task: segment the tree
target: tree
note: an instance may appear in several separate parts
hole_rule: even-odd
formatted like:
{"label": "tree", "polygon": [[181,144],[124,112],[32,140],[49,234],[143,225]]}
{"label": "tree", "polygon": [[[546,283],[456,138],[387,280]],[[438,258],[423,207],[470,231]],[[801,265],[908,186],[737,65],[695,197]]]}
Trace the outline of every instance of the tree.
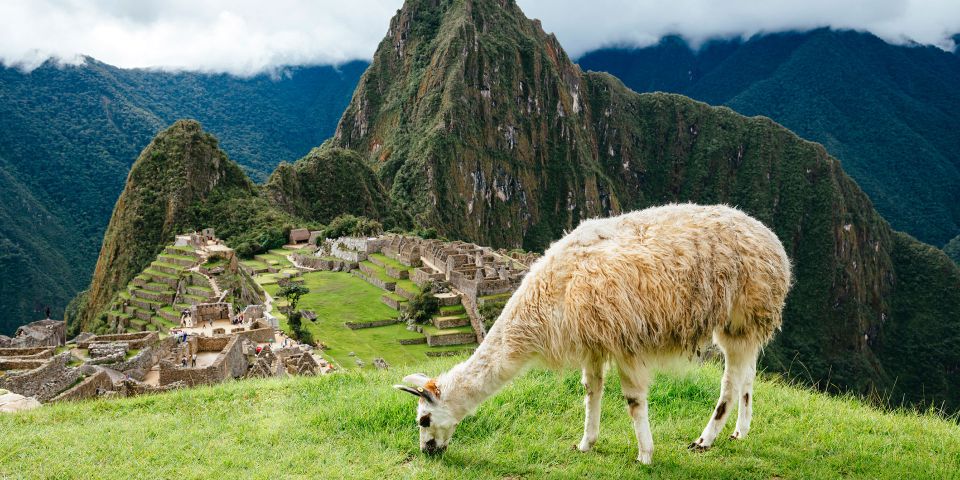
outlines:
{"label": "tree", "polygon": [[300,341],[308,342],[309,334],[302,328],[301,315],[297,309],[297,305],[301,297],[310,292],[309,288],[300,283],[285,281],[281,285],[277,295],[286,299],[288,303],[288,322],[294,338]]}
{"label": "tree", "polygon": [[423,287],[421,292],[417,294],[408,302],[404,311],[404,316],[409,324],[423,324],[429,322],[433,315],[439,312],[439,302],[434,295],[435,287],[433,283],[429,283]]}

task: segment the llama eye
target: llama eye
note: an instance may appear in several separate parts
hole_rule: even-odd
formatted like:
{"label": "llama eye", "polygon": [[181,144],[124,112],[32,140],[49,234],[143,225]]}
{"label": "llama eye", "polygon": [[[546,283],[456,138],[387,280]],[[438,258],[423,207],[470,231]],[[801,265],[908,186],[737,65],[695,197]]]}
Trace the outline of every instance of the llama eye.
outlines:
{"label": "llama eye", "polygon": [[430,414],[428,414],[420,418],[418,422],[421,427],[428,427],[431,425],[431,421]]}

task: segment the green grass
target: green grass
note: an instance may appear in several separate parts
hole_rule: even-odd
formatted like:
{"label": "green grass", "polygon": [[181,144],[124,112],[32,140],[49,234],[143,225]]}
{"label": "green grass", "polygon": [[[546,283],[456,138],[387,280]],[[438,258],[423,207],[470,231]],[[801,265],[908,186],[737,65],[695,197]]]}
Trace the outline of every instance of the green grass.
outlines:
{"label": "green grass", "polygon": [[398,270],[408,270],[412,268],[405,265],[400,262],[381,253],[374,253],[369,255],[369,257],[378,259],[384,264]]}
{"label": "green grass", "polygon": [[[317,314],[317,322],[306,320],[302,323],[311,333],[315,341],[322,342],[330,348],[323,354],[345,368],[352,369],[357,368],[355,361],[358,357],[367,364],[364,368],[373,368],[372,359],[382,356],[390,365],[397,366],[421,363],[427,359],[426,352],[433,351],[462,350],[466,346],[430,347],[424,344],[414,345],[400,345],[399,339],[423,337],[418,333],[408,331],[403,324],[355,330],[344,327],[345,322],[365,322],[397,318],[398,312],[379,301],[384,291],[351,274],[340,272],[318,271],[303,274],[303,281],[311,292],[301,298],[298,308],[312,310]],[[271,280],[265,275],[259,275],[256,280],[274,297],[280,287],[275,283],[264,283],[262,279]],[[281,322],[281,327],[287,330],[286,319],[283,315],[277,315]],[[285,305],[284,299],[275,297],[275,306]]]}
{"label": "green grass", "polygon": [[[353,372],[327,376],[245,381],[126,399],[54,404],[32,411],[0,417],[0,477],[27,478],[420,478],[426,479],[561,478],[769,479],[774,478],[952,478],[960,468],[960,428],[932,415],[880,412],[849,398],[833,398],[768,380],[757,382],[753,429],[746,441],[730,441],[731,421],[713,449],[704,453],[689,452],[685,446],[700,433],[717,397],[720,370],[708,365],[682,376],[659,376],[651,391],[651,425],[656,448],[652,467],[637,464],[635,442],[615,374],[607,384],[599,440],[592,452],[584,454],[570,449],[580,438],[583,412],[579,374],[534,370],[513,382],[460,425],[445,455],[427,458],[418,451],[413,398],[390,387],[413,369]],[[416,370],[435,375],[455,362],[446,358],[420,365]],[[186,438],[190,439],[191,448],[172,448]]]}
{"label": "green grass", "polygon": [[197,261],[196,257],[184,255],[170,254],[166,253],[162,253],[157,256],[158,260],[169,259],[171,258],[186,261],[195,262]]}
{"label": "green grass", "polygon": [[425,334],[436,335],[440,334],[463,333],[473,333],[472,327],[468,325],[466,326],[442,329],[439,329],[430,324],[425,324],[427,325],[423,325],[423,330]]}
{"label": "green grass", "polygon": [[[389,283],[393,282],[394,283],[398,282],[398,280],[394,278],[387,275],[385,269],[367,260],[367,261],[360,262],[360,265],[364,265],[368,267],[372,271],[374,276],[385,282]],[[370,274],[364,273],[368,275]]]}
{"label": "green grass", "polygon": [[460,303],[456,305],[446,306],[440,306],[440,316],[454,315],[463,314],[465,313],[465,308]]}
{"label": "green grass", "polygon": [[504,301],[504,302],[508,300],[513,293],[504,293],[478,297],[479,302],[478,303],[490,301]]}
{"label": "green grass", "polygon": [[417,284],[411,280],[407,279],[399,279],[395,280],[396,286],[404,290],[415,294],[421,292],[421,288]]}

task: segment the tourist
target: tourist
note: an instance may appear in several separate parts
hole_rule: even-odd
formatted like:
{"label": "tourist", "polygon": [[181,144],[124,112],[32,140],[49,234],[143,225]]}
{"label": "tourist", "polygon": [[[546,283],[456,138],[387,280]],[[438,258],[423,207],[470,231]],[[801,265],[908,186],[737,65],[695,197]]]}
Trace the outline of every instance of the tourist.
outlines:
{"label": "tourist", "polygon": [[197,359],[197,354],[193,354],[192,357],[192,362],[191,366],[194,368],[196,367]]}

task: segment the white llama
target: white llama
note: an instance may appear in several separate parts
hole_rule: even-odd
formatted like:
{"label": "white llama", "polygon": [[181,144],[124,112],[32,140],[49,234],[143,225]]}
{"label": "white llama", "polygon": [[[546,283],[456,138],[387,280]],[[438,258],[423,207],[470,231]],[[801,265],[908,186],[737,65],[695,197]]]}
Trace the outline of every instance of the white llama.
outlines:
{"label": "white llama", "polygon": [[444,451],[458,423],[535,360],[555,369],[570,366],[582,368],[586,413],[584,433],[577,449],[588,452],[597,440],[604,378],[607,363],[616,362],[639,448],[638,461],[648,464],[652,461],[653,443],[648,418],[647,395],[653,367],[673,358],[688,357],[712,341],[724,352],[725,364],[719,399],[704,431],[689,447],[700,450],[711,447],[738,400],[739,404],[736,428],[730,438],[743,439],[749,432],[753,402],[752,389],[758,353],[781,325],[781,314],[790,284],[790,264],[780,240],[764,225],[733,207],[680,204],[646,209],[611,218],[588,220],[551,246],[540,260],[535,263],[485,339],[470,358],[434,379],[418,373],[403,379],[413,387],[395,386],[420,398],[416,417],[420,428],[420,448],[430,454]]}

